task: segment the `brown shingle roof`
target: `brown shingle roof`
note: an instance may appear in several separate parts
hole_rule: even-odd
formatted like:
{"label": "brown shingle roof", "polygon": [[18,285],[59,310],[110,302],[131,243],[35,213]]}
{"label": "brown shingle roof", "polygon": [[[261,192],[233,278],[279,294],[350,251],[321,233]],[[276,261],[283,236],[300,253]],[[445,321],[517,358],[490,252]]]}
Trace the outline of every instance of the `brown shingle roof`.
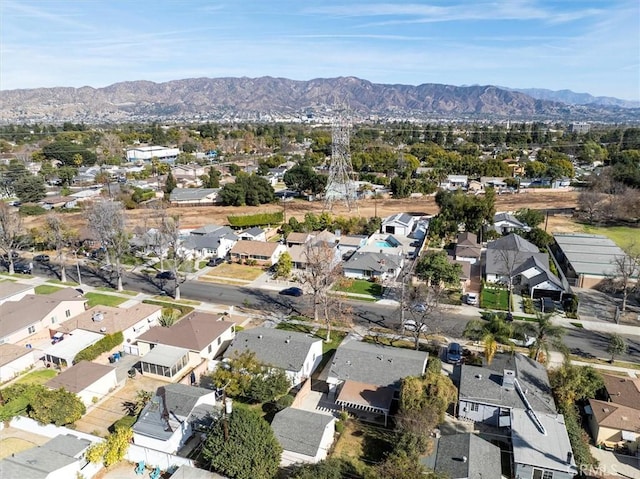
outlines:
{"label": "brown shingle roof", "polygon": [[602,374],[606,390],[609,396],[610,401],[616,404],[634,408],[640,410],[640,378],[625,378],[617,376]]}
{"label": "brown shingle roof", "polygon": [[86,361],[82,361],[67,369],[55,377],[46,382],[45,386],[51,389],[56,389],[63,388],[72,393],[78,393],[94,383],[115,369],[113,366],[105,365]]}
{"label": "brown shingle roof", "polygon": [[194,311],[189,314],[169,328],[159,327],[154,327],[140,336],[137,340],[151,343],[168,345],[188,349],[194,351],[201,351],[219,337],[236,323],[222,320],[219,316],[211,314]]}
{"label": "brown shingle roof", "polygon": [[233,247],[230,252],[232,255],[236,254],[258,256],[262,256],[270,258],[280,245],[279,243],[275,242],[247,241],[238,241]]}
{"label": "brown shingle roof", "polygon": [[640,433],[640,410],[608,402],[593,399],[589,399],[589,403],[592,409],[595,419],[599,426],[619,430],[631,431],[636,433]]}
{"label": "brown shingle roof", "polygon": [[33,285],[24,284],[15,282],[6,281],[2,281],[0,284],[0,299],[7,299],[22,292],[35,289]]}
{"label": "brown shingle roof", "polygon": [[303,244],[307,241],[309,240],[311,235],[309,233],[301,232],[290,232],[286,239],[287,244],[288,243],[292,243]]}
{"label": "brown shingle roof", "polygon": [[[123,331],[160,310],[163,307],[155,305],[141,303],[129,308],[124,308],[104,306],[96,306],[59,325],[56,331],[65,332],[70,332],[76,329],[82,329],[95,332],[104,332],[101,328],[105,328],[107,333],[111,334],[119,331]],[[103,318],[99,321],[95,321],[93,316],[97,313],[101,313]]]}
{"label": "brown shingle roof", "polygon": [[49,295],[27,295],[19,301],[9,301],[0,305],[0,337],[6,336],[41,320],[49,313],[65,301],[86,301],[85,297],[67,298],[63,298],[59,296],[70,295],[65,289],[60,291]]}
{"label": "brown shingle roof", "polygon": [[0,367],[10,363],[16,359],[21,357],[27,354],[33,354],[33,351],[24,347],[20,347],[9,343],[0,344]]}

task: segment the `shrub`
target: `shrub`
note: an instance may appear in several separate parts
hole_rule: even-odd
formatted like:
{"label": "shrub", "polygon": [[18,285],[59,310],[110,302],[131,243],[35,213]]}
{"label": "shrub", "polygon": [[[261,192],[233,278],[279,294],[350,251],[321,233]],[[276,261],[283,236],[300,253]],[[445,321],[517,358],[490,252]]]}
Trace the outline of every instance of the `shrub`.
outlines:
{"label": "shrub", "polygon": [[96,343],[80,351],[75,357],[73,363],[75,364],[83,360],[90,361],[94,360],[101,354],[111,350],[124,342],[123,332],[115,332],[117,333],[106,335]]}
{"label": "shrub", "polygon": [[532,298],[523,298],[523,308],[525,313],[529,314],[533,314],[536,312],[535,311]]}
{"label": "shrub", "polygon": [[231,215],[226,218],[232,227],[238,228],[269,225],[282,223],[284,218],[282,210],[278,212],[268,213],[261,213],[250,215]]}
{"label": "shrub", "polygon": [[345,427],[345,425],[343,421],[339,420],[337,420],[335,424],[335,431],[340,434],[344,431]]}
{"label": "shrub", "polygon": [[276,411],[280,411],[286,408],[291,406],[293,403],[294,399],[291,395],[287,394],[283,396],[282,396],[275,401],[275,407]]}
{"label": "shrub", "polygon": [[32,204],[26,204],[19,207],[19,214],[26,216],[36,216],[44,214],[48,211],[42,207],[38,205]]}

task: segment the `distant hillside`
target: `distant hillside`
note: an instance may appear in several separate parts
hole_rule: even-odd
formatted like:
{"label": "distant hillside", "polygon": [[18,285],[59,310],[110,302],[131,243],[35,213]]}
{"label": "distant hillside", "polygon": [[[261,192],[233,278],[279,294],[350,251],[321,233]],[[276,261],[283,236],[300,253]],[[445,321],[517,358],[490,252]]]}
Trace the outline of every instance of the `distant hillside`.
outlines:
{"label": "distant hillside", "polygon": [[570,90],[563,90],[555,91],[551,90],[530,88],[531,89],[511,89],[530,96],[536,99],[554,101],[575,105],[588,105],[611,106],[617,106],[623,108],[640,108],[640,101],[633,101],[603,96],[596,97],[586,93],[577,93]]}
{"label": "distant hillside", "polygon": [[330,115],[335,108],[347,105],[354,116],[400,119],[409,117],[421,119],[454,118],[482,119],[487,118],[624,121],[629,118],[640,118],[639,112],[614,106],[570,105],[559,102],[535,99],[526,94],[492,86],[470,86],[460,87],[440,84],[402,85],[377,84],[353,77],[345,77],[297,81],[273,77],[244,78],[204,78],[177,80],[164,83],[141,81],[117,83],[104,88],[46,88],[0,91],[0,119],[4,122],[39,121],[43,122],[82,121],[89,123],[107,122],[162,120],[193,120],[246,119],[283,120],[310,115]]}

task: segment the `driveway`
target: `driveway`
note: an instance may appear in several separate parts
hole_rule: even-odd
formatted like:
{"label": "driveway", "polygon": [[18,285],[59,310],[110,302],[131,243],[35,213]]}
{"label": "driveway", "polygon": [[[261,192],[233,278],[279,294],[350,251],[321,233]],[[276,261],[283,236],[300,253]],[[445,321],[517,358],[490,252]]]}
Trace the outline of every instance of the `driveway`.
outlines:
{"label": "driveway", "polygon": [[[599,465],[596,470],[591,472],[600,472],[608,476],[624,478],[640,479],[640,457],[624,456],[590,446],[591,454],[599,461]],[[591,471],[584,471],[588,473]]]}
{"label": "driveway", "polygon": [[143,390],[155,392],[158,387],[168,383],[149,377],[137,375],[134,379],[129,378],[125,381],[124,386],[114,391],[105,399],[90,408],[88,413],[75,423],[76,429],[79,431],[104,437],[109,434],[108,428],[116,421],[121,418],[126,414],[126,410],[124,406],[125,402],[135,401],[136,395],[138,390]]}

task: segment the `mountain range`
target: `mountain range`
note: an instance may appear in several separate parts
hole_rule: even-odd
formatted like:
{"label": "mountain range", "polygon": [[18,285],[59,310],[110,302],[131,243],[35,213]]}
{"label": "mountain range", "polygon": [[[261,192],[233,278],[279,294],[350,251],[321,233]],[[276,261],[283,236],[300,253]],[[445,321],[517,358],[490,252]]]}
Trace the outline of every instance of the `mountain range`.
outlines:
{"label": "mountain range", "polygon": [[118,83],[102,88],[83,87],[79,88],[63,87],[10,90],[0,91],[0,121],[10,123],[35,121],[57,123],[64,121],[103,123],[131,121],[151,121],[262,120],[269,121],[331,117],[337,109],[347,108],[352,116],[361,118],[396,119],[464,119],[561,120],[572,121],[581,120],[614,122],[640,120],[640,108],[626,108],[614,102],[584,104],[583,94],[530,90],[519,91],[493,86],[456,86],[437,84],[406,85],[398,84],[378,84],[354,77],[325,78],[302,81],[271,77],[243,78],[196,78],[157,83],[146,81],[135,81]]}

